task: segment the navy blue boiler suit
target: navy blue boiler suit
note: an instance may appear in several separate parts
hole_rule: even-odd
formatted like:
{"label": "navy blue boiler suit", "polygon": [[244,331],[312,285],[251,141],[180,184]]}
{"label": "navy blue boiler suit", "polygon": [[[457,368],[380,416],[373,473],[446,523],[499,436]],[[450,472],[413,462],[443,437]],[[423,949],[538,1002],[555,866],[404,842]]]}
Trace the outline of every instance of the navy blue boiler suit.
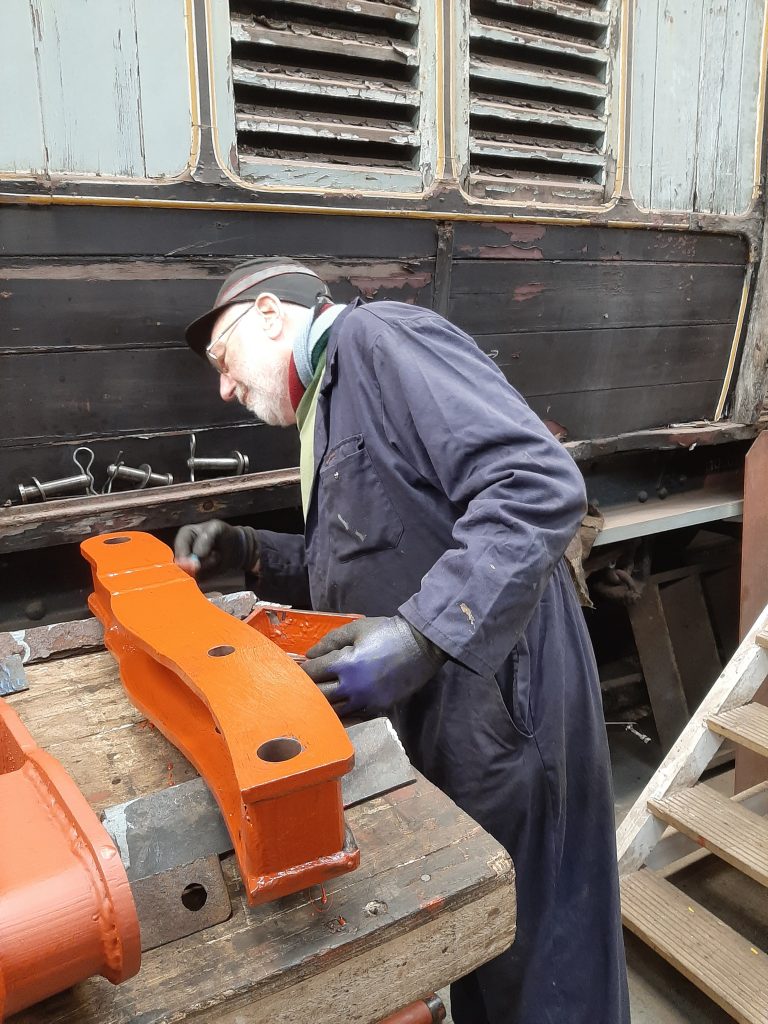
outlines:
{"label": "navy blue boiler suit", "polygon": [[389,616],[399,612],[452,658],[425,688],[393,711],[393,719],[412,762],[507,849],[515,861],[519,925],[514,947],[451,988],[455,1024],[625,1024],[629,1017],[618,892],[611,778],[598,678],[580,607],[562,556],[586,509],[583,479],[570,457],[472,339],[434,312],[400,303],[350,304],[332,327],[316,419],[315,480],[304,536],[262,533],[260,595],[318,609]]}

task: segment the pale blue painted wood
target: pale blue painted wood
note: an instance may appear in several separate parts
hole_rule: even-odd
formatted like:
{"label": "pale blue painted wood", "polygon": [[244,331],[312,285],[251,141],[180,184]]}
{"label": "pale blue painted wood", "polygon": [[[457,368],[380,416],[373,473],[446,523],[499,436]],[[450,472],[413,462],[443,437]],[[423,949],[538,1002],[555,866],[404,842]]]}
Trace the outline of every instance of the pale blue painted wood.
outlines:
{"label": "pale blue painted wood", "polygon": [[[238,156],[232,73],[230,6],[228,0],[210,0],[210,23],[217,147],[222,166],[253,186],[269,188],[287,186],[309,190],[356,189],[369,191],[420,192],[434,178],[436,157],[436,55],[437,33],[433,6],[429,0],[421,0],[419,7],[420,26],[419,30],[420,78],[421,100],[419,118],[419,128],[421,137],[420,166],[418,170],[392,170],[376,167],[361,169],[331,163],[280,160],[275,162],[261,158],[250,160]],[[350,11],[355,9],[354,0],[349,0]]]}
{"label": "pale blue painted wood", "polygon": [[44,115],[45,138],[51,172],[85,172],[99,175],[144,176],[138,92],[136,30],[132,0],[67,0],[31,0],[33,9],[42,26],[39,48],[39,72]]}
{"label": "pale blue painted wood", "polygon": [[191,142],[190,88],[187,51],[184,0],[0,0],[0,84],[4,101],[0,106],[0,171],[15,173],[81,174],[117,177],[174,176],[183,172],[189,161]]}
{"label": "pale blue painted wood", "polygon": [[[417,187],[427,188],[434,182],[437,157],[437,76],[435,72],[437,65],[437,45],[436,4],[421,3],[419,13],[419,48],[421,101],[419,111],[420,161],[421,181]],[[455,96],[456,116],[466,121],[468,134],[468,100],[460,92]],[[461,162],[454,159],[452,154],[446,154],[446,169],[448,173],[461,174]]]}
{"label": "pale blue painted wood", "polygon": [[727,70],[728,9],[733,9],[732,0],[718,0],[707,5],[700,63],[700,110],[698,144],[695,155],[696,173],[696,195],[692,208],[711,211],[715,210],[719,193],[723,187],[723,176],[719,166],[720,143],[723,138],[723,119],[738,124],[735,110],[723,110],[723,100]]}
{"label": "pale blue painted wood", "polygon": [[629,180],[632,193],[639,205],[646,208],[651,207],[655,93],[659,6],[660,0],[637,0],[634,11],[634,44],[631,65],[632,78],[631,89],[630,150]]}
{"label": "pale blue painted wood", "polygon": [[138,65],[142,128],[146,174],[151,177],[180,175],[188,165],[191,146],[190,80],[186,33],[184,0],[134,0],[137,32]]}
{"label": "pale blue painted wood", "polygon": [[46,165],[32,23],[29,0],[2,0],[0,11],[0,172],[12,172],[21,167],[33,172],[42,172]]}
{"label": "pale blue painted wood", "polygon": [[630,186],[639,205],[657,210],[700,211],[724,214],[741,213],[748,209],[753,193],[758,120],[757,107],[765,0],[635,0],[630,151]]}
{"label": "pale blue painted wood", "polygon": [[213,81],[213,100],[215,111],[216,135],[217,149],[222,166],[235,174],[239,173],[235,116],[235,109],[231,65],[231,36],[229,0],[212,0],[210,7],[210,40]]}
{"label": "pale blue painted wood", "polygon": [[[727,7],[727,22],[723,49],[718,58],[724,66],[723,86],[721,91],[718,121],[717,148],[714,153],[701,153],[699,162],[703,165],[705,159],[713,160],[715,167],[715,186],[711,212],[736,212],[735,199],[740,184],[737,179],[738,153],[740,145],[749,144],[754,154],[755,134],[755,118],[748,118],[740,104],[741,81],[744,70],[745,44],[745,16],[750,0],[729,0]],[[751,190],[753,168],[748,168],[748,184]],[[753,79],[757,89],[757,75]]]}
{"label": "pale blue painted wood", "polygon": [[755,189],[756,142],[760,119],[758,105],[765,10],[764,0],[750,0],[747,6],[744,34],[744,57],[742,67],[740,98],[740,129],[735,180],[736,188],[732,209],[736,212],[743,212],[749,208]]}
{"label": "pale blue painted wood", "polygon": [[699,109],[699,62],[702,37],[703,5],[700,0],[662,0],[659,11],[655,91],[652,178],[652,206],[673,210],[687,210],[692,208],[694,191]]}

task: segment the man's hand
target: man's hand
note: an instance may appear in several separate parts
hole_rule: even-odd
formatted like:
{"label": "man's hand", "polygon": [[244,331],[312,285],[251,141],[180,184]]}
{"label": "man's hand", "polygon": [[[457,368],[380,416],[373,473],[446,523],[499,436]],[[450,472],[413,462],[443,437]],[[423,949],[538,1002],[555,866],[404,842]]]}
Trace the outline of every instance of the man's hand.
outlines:
{"label": "man's hand", "polygon": [[337,686],[322,688],[339,715],[347,715],[363,711],[370,712],[383,711],[414,693],[433,677],[448,657],[399,615],[391,617],[362,618],[330,632],[307,652],[308,659],[302,666],[316,684],[339,681]]}
{"label": "man's hand", "polygon": [[226,571],[236,569],[255,571],[258,561],[259,548],[257,532],[253,528],[242,526],[233,526],[223,521],[213,520],[205,523],[184,526],[178,531],[174,543],[174,557],[177,564],[193,577],[204,576],[215,571]]}

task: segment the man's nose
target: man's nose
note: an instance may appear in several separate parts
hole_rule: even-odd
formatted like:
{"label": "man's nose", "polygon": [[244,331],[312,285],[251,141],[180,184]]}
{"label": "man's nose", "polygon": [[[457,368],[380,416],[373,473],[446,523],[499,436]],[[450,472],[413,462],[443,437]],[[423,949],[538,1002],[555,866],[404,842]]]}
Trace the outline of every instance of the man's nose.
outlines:
{"label": "man's nose", "polygon": [[232,377],[227,374],[221,374],[220,379],[220,395],[223,400],[228,402],[234,400],[236,396],[236,384]]}

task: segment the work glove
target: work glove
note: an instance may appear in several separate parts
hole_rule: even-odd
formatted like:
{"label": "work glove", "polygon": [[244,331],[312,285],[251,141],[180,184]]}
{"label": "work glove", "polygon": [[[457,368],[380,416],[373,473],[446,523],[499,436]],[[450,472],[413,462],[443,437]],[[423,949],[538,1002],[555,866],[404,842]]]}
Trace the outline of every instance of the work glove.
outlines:
{"label": "work glove", "polygon": [[174,561],[192,577],[205,576],[217,571],[223,572],[236,569],[253,571],[258,561],[259,553],[258,533],[252,527],[231,525],[223,521],[213,520],[203,523],[184,526],[177,532],[174,543]]}
{"label": "work glove", "polygon": [[307,652],[307,661],[303,663],[304,670],[323,691],[340,716],[362,712],[373,713],[383,711],[412,695],[434,676],[447,659],[447,655],[414,628],[401,615],[390,617],[361,618],[330,632]]}

